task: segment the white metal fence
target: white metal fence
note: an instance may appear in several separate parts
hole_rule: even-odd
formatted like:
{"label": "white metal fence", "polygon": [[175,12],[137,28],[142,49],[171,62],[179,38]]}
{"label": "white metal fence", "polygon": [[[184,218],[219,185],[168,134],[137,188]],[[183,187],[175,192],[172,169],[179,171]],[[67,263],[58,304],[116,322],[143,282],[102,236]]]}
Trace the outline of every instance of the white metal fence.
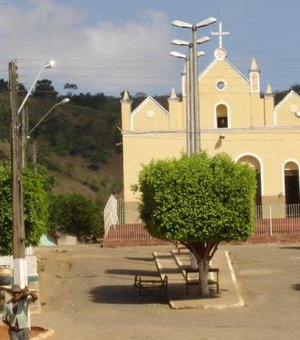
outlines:
{"label": "white metal fence", "polygon": [[[271,205],[267,206],[257,206],[256,211],[254,227],[254,236],[295,236],[300,235],[300,205],[282,205],[278,206]],[[131,223],[126,223],[124,218],[125,214],[124,204],[122,200],[118,200],[111,196],[105,208],[104,216],[105,220],[105,236],[109,235],[107,234],[110,229],[109,238],[115,240],[151,240],[152,238],[149,233],[145,230],[144,225],[138,221]],[[130,212],[127,211],[125,215],[130,216]],[[137,215],[134,211],[133,215]]]}
{"label": "white metal fence", "polygon": [[254,230],[254,235],[259,236],[275,235],[280,236],[289,236],[300,235],[300,205],[285,205],[275,206],[271,205],[267,206],[260,206],[256,207],[256,214]]}

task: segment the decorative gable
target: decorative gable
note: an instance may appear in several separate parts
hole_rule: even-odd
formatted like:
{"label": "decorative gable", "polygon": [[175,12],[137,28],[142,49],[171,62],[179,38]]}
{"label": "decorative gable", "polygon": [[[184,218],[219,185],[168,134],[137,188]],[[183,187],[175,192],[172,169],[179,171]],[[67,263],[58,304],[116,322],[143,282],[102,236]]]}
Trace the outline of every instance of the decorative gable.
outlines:
{"label": "decorative gable", "polygon": [[291,90],[275,107],[274,112],[274,125],[280,126],[299,125],[300,125],[300,97],[295,91]]}
{"label": "decorative gable", "polygon": [[226,127],[238,128],[243,127],[247,127],[251,125],[251,100],[249,92],[249,81],[225,58],[221,60],[216,58],[200,75],[199,80],[199,98],[201,117],[201,128],[217,128],[218,113],[220,105],[226,107],[228,123]]}
{"label": "decorative gable", "polygon": [[206,69],[199,75],[199,81],[200,87],[202,84],[207,85],[207,83],[211,85],[215,88],[217,83],[219,79],[225,80],[227,84],[231,84],[232,86],[237,85],[246,87],[247,92],[249,88],[249,82],[240,71],[236,68],[226,59],[220,60],[216,59],[211,63],[210,63]]}
{"label": "decorative gable", "polygon": [[131,114],[130,119],[130,130],[132,131],[141,132],[145,131],[149,132],[154,131],[168,131],[170,126],[169,112],[165,109],[155,100],[150,96],[144,100]]}

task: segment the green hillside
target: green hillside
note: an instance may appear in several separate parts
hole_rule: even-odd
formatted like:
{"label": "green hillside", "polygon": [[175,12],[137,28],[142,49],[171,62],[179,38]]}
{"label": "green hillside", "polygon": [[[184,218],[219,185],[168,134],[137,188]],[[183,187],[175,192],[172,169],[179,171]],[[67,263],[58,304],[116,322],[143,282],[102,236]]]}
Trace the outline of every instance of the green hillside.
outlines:
{"label": "green hillside", "polygon": [[[32,162],[32,144],[35,140],[37,147],[37,163],[46,167],[48,172],[55,178],[53,193],[76,192],[97,200],[103,206],[111,193],[121,193],[122,187],[122,154],[121,145],[115,145],[121,142],[121,135],[118,127],[120,123],[120,98],[100,96],[90,105],[98,108],[92,108],[85,105],[80,105],[71,97],[70,103],[58,106],[39,126],[31,135],[27,145],[27,162]],[[4,160],[10,158],[10,147],[9,143],[10,129],[10,117],[9,96],[8,92],[0,92],[0,158]],[[31,98],[28,102],[29,114],[29,131],[38,120],[55,104],[62,98],[54,99]],[[82,104],[86,104],[83,99]]]}

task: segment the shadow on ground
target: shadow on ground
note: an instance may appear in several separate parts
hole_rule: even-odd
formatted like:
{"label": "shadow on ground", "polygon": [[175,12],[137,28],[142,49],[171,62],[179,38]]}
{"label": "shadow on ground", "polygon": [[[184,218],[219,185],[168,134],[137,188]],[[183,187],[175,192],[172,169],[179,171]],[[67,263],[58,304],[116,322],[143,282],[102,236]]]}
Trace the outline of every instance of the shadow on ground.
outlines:
{"label": "shadow on ground", "polygon": [[142,296],[140,300],[138,300],[134,293],[134,289],[133,285],[131,286],[119,285],[117,286],[101,286],[95,287],[90,290],[90,299],[95,303],[119,304],[144,304],[163,303],[167,302],[165,298],[160,296]]}
{"label": "shadow on ground", "polygon": [[300,250],[300,246],[287,246],[285,247],[280,247],[280,249],[287,249],[296,250]]}
{"label": "shadow on ground", "polygon": [[292,288],[297,291],[300,291],[300,283],[299,283],[292,285]]}

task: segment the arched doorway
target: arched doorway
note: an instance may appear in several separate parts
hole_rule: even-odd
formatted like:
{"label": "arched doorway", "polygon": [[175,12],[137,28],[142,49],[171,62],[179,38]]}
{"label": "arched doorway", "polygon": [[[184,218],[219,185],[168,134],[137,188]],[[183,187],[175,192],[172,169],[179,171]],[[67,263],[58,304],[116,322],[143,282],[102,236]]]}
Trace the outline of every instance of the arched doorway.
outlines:
{"label": "arched doorway", "polygon": [[285,193],[285,197],[286,205],[296,204],[300,204],[299,189],[299,172],[298,165],[294,162],[289,162],[285,163],[284,170],[284,177]]}
{"label": "arched doorway", "polygon": [[219,104],[216,108],[216,116],[217,128],[227,128],[228,126],[228,111],[227,106],[223,104]]}
{"label": "arched doorway", "polygon": [[244,156],[239,159],[238,162],[245,163],[249,165],[251,167],[256,171],[256,176],[257,188],[256,192],[255,201],[256,206],[261,206],[262,204],[262,189],[261,172],[261,168],[260,163],[255,157],[248,155],[246,156]]}

